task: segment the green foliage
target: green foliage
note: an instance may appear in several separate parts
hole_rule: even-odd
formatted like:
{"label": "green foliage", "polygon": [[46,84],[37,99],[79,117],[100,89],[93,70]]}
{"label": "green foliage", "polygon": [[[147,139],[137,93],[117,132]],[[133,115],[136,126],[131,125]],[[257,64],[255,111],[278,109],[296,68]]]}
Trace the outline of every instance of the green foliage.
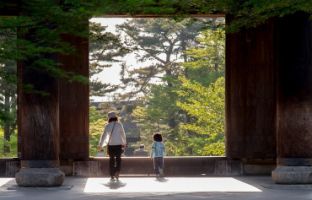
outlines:
{"label": "green foliage", "polygon": [[[198,155],[224,155],[224,110],[225,92],[224,88],[225,86],[224,79],[225,78],[221,77],[214,83],[207,87],[205,87],[195,82],[190,81],[186,79],[182,79],[182,84],[183,90],[179,91],[178,95],[182,96],[185,101],[183,102],[177,101],[178,106],[184,110],[193,118],[191,123],[181,124],[181,128],[190,132],[188,140],[190,144],[189,148],[194,147],[192,151]],[[221,147],[221,149],[214,149],[214,147]],[[199,144],[196,142],[200,142]]]}
{"label": "green foliage", "polygon": [[3,41],[2,45],[5,47],[0,49],[0,60],[14,60],[23,61],[27,60],[27,66],[35,68],[39,70],[44,71],[57,78],[64,78],[73,81],[77,81],[88,82],[88,79],[72,72],[63,70],[57,60],[55,54],[62,54],[67,55],[75,52],[75,49],[67,42],[63,41],[63,36],[67,34],[75,35],[81,37],[88,37],[88,18],[93,15],[90,9],[90,4],[85,3],[82,1],[65,1],[61,4],[56,3],[55,1],[47,0],[31,0],[22,2],[20,15],[13,17],[0,17],[0,28],[2,32],[13,32],[16,34],[17,29],[19,37],[11,37]]}
{"label": "green foliage", "polygon": [[[224,75],[225,38],[224,21],[220,19],[211,20],[207,20],[205,26],[209,28],[199,32],[204,26],[204,24],[190,19],[185,19],[177,22],[171,19],[159,19],[143,20],[139,19],[128,22],[121,27],[133,41],[128,44],[135,46],[134,50],[141,50],[138,59],[143,61],[152,60],[156,62],[145,68],[134,69],[130,72],[128,81],[136,81],[136,89],[151,78],[139,81],[142,77],[153,76],[159,76],[160,81],[156,84],[150,83],[143,99],[143,104],[137,107],[132,114],[136,120],[140,128],[141,138],[146,144],[148,151],[152,142],[152,136],[155,132],[159,132],[163,134],[166,143],[167,155],[185,156],[186,155],[224,155],[224,121],[220,120],[224,118],[224,94],[218,98],[219,93],[224,93],[224,85],[214,82]],[[215,101],[215,104],[211,104],[213,110],[209,116],[205,116],[205,110],[199,110],[199,107],[206,107],[205,100],[210,103]],[[211,102],[205,99],[211,97]],[[147,73],[149,69],[152,73]]]}
{"label": "green foliage", "polygon": [[167,15],[175,17],[183,17],[193,14],[222,14],[231,16],[234,20],[231,23],[229,30],[236,31],[243,27],[254,27],[264,22],[270,18],[277,17],[281,17],[298,12],[304,12],[312,14],[312,5],[311,0],[236,0],[142,0],[129,0],[125,1],[117,0],[108,0],[101,2],[104,4],[98,6],[97,14],[109,14],[148,15]]}
{"label": "green foliage", "polygon": [[224,134],[225,86],[224,82],[225,52],[225,33],[221,22],[214,21],[211,27],[201,32],[197,39],[199,43],[198,47],[191,48],[186,51],[188,56],[190,57],[189,61],[183,64],[187,72],[185,76],[180,76],[180,86],[176,92],[179,96],[177,103],[178,107],[187,113],[188,120],[180,125],[179,137],[182,142],[182,147],[187,145],[187,148],[177,148],[177,154],[196,155],[224,155],[225,151],[224,142]]}
{"label": "green foliage", "polygon": [[153,18],[149,19],[145,18],[127,20],[123,25],[118,26],[118,30],[126,34],[125,42],[129,49],[136,53],[138,62],[144,62],[149,61],[147,66],[137,66],[134,68],[125,64],[122,71],[122,81],[124,85],[129,87],[133,90],[126,97],[140,93],[147,94],[150,90],[151,83],[157,80],[165,82],[170,88],[171,84],[171,80],[174,79],[183,72],[179,63],[181,60],[185,60],[185,50],[194,44],[195,38],[204,26],[204,20],[197,20],[190,18],[186,18],[178,21],[170,18]]}
{"label": "green foliage", "polygon": [[[145,149],[149,152],[151,152],[151,146],[153,142],[153,135],[156,133],[160,133],[164,136],[164,140],[166,143],[169,139],[173,130],[168,125],[166,120],[165,111],[163,114],[158,111],[160,110],[153,109],[153,112],[148,106],[140,105],[142,106],[137,106],[134,110],[132,114],[135,120],[134,120],[138,125],[140,129],[140,135],[141,141],[140,141],[135,145],[139,147],[139,144],[144,143],[145,145]],[[171,149],[166,147],[166,154],[169,155],[175,155],[173,151],[171,151]]]}
{"label": "green foliage", "polygon": [[297,12],[305,12],[312,15],[312,4],[310,0],[269,0],[271,1],[263,0],[253,0],[237,1],[234,3],[235,0],[231,0],[234,2],[227,4],[230,5],[230,10],[229,14],[231,14],[234,20],[231,23],[230,30],[236,31],[242,27],[254,27],[265,22],[266,21],[271,18],[278,17],[284,17],[282,16],[293,14]]}
{"label": "green foliage", "polygon": [[112,63],[116,63],[120,62],[120,58],[129,52],[129,51],[121,41],[120,36],[106,31],[106,27],[94,22],[90,22],[89,27],[90,32],[89,33],[89,42],[90,40],[89,47],[89,61],[90,67],[89,65],[90,87],[90,96],[103,96],[108,93],[116,91],[118,89],[118,85],[114,85],[108,84],[103,83],[94,76],[101,72],[102,72],[104,68],[112,67]]}
{"label": "green foliage", "polygon": [[[3,137],[6,142],[2,143],[5,153],[9,152],[11,147],[7,143],[11,142],[16,127],[16,61],[21,62],[27,62],[27,66],[40,71],[45,72],[56,78],[60,78],[84,83],[88,83],[88,78],[72,72],[63,70],[57,58],[57,54],[69,55],[75,53],[75,49],[68,43],[63,40],[63,36],[69,34],[81,37],[88,37],[88,19],[92,14],[91,4],[80,1],[64,1],[59,5],[56,1],[46,0],[29,0],[22,2],[19,6],[21,13],[13,17],[8,17],[4,16],[0,17],[0,111],[0,125],[4,130]],[[30,92],[45,96],[50,94],[45,91],[41,91],[30,84],[24,83],[25,92]]]}
{"label": "green foliage", "polygon": [[[0,128],[0,158],[15,157],[17,157],[17,133],[15,130],[14,132],[11,136],[10,141],[8,141],[4,140],[4,133],[2,128]],[[4,143],[6,143],[6,146],[9,146],[10,152],[4,152],[3,146],[4,148]]]}
{"label": "green foliage", "polygon": [[98,120],[103,118],[103,114],[99,111],[98,111],[96,107],[92,106],[90,106],[89,109],[89,122],[92,123],[98,121]]}
{"label": "green foliage", "polygon": [[89,142],[89,152],[90,156],[95,156],[97,152],[97,146],[101,135],[104,129],[104,127],[106,123],[106,118],[104,118],[102,113],[98,111],[95,107],[90,107],[89,110],[89,137],[90,135]]}
{"label": "green foliage", "polygon": [[97,152],[97,146],[99,142],[100,137],[104,129],[105,124],[107,123],[105,119],[100,119],[96,120],[98,121],[90,122],[89,127],[90,136],[89,141],[89,155],[91,156],[95,156]]}
{"label": "green foliage", "polygon": [[[16,61],[12,60],[0,58],[0,127],[3,131],[2,137],[0,140],[3,140],[1,147],[3,155],[10,155],[11,149],[10,143],[12,136],[15,132],[16,126],[16,103],[17,98],[16,93],[16,76],[17,72]],[[3,46],[9,41],[13,38],[16,38],[16,32],[8,30],[0,30],[0,46],[4,47],[0,48],[3,50],[10,47]],[[16,150],[14,155],[16,157]]]}
{"label": "green foliage", "polygon": [[213,82],[219,77],[224,75],[225,61],[225,36],[224,25],[222,28],[223,21],[218,22],[214,22],[216,26],[202,31],[201,34],[197,38],[197,42],[200,44],[195,48],[191,48],[186,51],[186,53],[189,57],[189,61],[182,64],[187,72],[187,77],[190,79],[195,80],[201,83],[201,84],[208,85]]}
{"label": "green foliage", "polygon": [[[129,0],[125,1],[117,0],[108,0],[102,1],[94,0],[86,1],[80,0],[62,1],[62,3],[57,3],[57,1],[45,0],[29,0],[23,2],[21,7],[22,13],[15,17],[2,17],[0,20],[0,29],[20,30],[21,35],[31,32],[32,38],[36,38],[36,40],[29,38],[23,39],[19,38],[7,43],[7,50],[1,50],[0,57],[15,59],[24,59],[34,57],[41,60],[43,54],[60,53],[67,54],[74,51],[68,43],[62,41],[61,34],[72,34],[80,36],[87,37],[86,20],[92,16],[107,14],[142,14],[161,15],[184,16],[191,14],[199,14],[203,13],[207,14],[220,13],[229,14],[234,20],[232,23],[232,29],[235,30],[241,27],[250,27],[255,26],[273,17],[280,17],[300,11],[312,13],[312,5],[310,0],[273,0],[269,1],[265,0],[246,0],[242,1],[232,0],[169,0]],[[44,67],[46,63],[40,61],[39,67]],[[50,65],[55,69],[59,65]],[[62,74],[67,74],[63,70]],[[18,42],[18,48],[15,47]],[[54,75],[58,76],[59,72]],[[55,72],[52,69],[51,73]]]}

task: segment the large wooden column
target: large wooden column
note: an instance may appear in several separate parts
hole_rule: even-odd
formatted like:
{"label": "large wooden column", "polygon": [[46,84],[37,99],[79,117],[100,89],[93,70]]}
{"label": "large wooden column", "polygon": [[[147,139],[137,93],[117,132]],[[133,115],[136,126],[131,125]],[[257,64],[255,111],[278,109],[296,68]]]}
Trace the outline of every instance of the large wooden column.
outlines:
{"label": "large wooden column", "polygon": [[[60,148],[59,141],[60,137],[59,126],[59,79],[56,75],[52,73],[46,65],[50,63],[45,60],[54,61],[57,65],[58,59],[57,53],[41,52],[42,53],[29,55],[24,59],[18,61],[18,151],[18,155],[21,161],[21,169],[15,176],[18,186],[59,186],[63,184],[65,174],[59,169],[60,165],[59,156]],[[17,35],[21,39],[31,42],[36,47],[44,46],[44,42],[38,33],[37,26],[30,29],[19,29]],[[45,25],[46,30],[53,30],[53,25],[46,21],[39,25]],[[26,6],[21,15],[32,17],[33,13],[29,12]]]}
{"label": "large wooden column", "polygon": [[[89,157],[89,84],[75,81],[63,80],[60,83],[60,158],[65,164],[74,160],[87,160]],[[75,48],[75,52],[72,54],[59,56],[59,60],[62,65],[62,68],[68,72],[72,72],[78,75],[83,75],[88,81],[89,73],[89,62],[88,57],[89,55],[88,38],[84,38],[71,35],[66,35],[62,38]],[[88,21],[86,21],[86,29],[88,26]]]}
{"label": "large wooden column", "polygon": [[[276,127],[275,123],[276,103],[275,81],[274,38],[274,21],[271,20],[266,23],[256,28],[244,29],[234,33],[227,33],[226,38],[226,153],[227,157],[234,159],[242,159],[244,163],[251,164],[260,165],[264,164],[269,165],[274,163],[276,155],[276,140],[275,133]],[[231,19],[227,16],[227,23],[231,23]],[[263,173],[255,171],[254,173]],[[269,172],[272,168],[268,168]]]}
{"label": "large wooden column", "polygon": [[35,60],[30,60],[18,64],[18,77],[19,81],[18,88],[18,130],[19,134],[18,138],[19,156],[21,160],[21,169],[16,175],[16,181],[19,186],[53,186],[62,185],[64,178],[64,174],[58,169],[59,165],[59,95],[58,97],[59,89],[58,80],[50,75],[49,73],[37,68],[33,67],[32,62]]}
{"label": "large wooden column", "polygon": [[43,166],[47,167],[58,166],[59,143],[58,145],[59,137],[59,113],[58,108],[59,104],[58,89],[58,81],[47,73],[38,69],[27,66],[27,62],[19,66],[18,72],[19,82],[18,101],[19,127],[19,153],[22,161],[22,165],[32,167]]}
{"label": "large wooden column", "polygon": [[312,22],[307,14],[300,13],[282,18],[278,22],[278,30],[276,34],[279,70],[278,71],[278,80],[277,123],[278,127],[277,132],[277,151],[278,155],[277,162],[277,168],[272,172],[273,180],[277,183],[312,183],[312,118]]}
{"label": "large wooden column", "polygon": [[[89,118],[88,114],[89,106],[89,90],[87,81],[83,83],[76,80],[66,79],[62,79],[50,75],[50,73],[38,68],[33,67],[33,63],[37,58],[30,58],[29,60],[19,63],[18,76],[19,80],[18,95],[19,154],[22,164],[22,168],[16,176],[17,183],[22,186],[52,186],[61,185],[64,179],[64,173],[59,170],[60,164],[65,165],[62,169],[71,174],[66,168],[72,168],[72,161],[77,160],[87,160],[89,156],[89,139],[88,135],[89,123]],[[88,81],[88,39],[71,35],[63,35],[63,40],[69,43],[74,49],[73,53],[58,55],[41,55],[61,64],[60,66],[67,72],[73,75],[79,75],[84,76]],[[22,37],[31,41],[35,41],[31,33]],[[85,24],[88,28],[88,20]]]}

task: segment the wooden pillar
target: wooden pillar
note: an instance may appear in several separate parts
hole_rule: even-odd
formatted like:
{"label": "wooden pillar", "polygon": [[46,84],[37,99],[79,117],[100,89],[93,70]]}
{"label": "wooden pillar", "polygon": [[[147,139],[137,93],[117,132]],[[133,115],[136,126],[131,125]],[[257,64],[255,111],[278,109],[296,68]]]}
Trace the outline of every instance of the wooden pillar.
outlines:
{"label": "wooden pillar", "polygon": [[[16,176],[17,183],[22,186],[54,186],[62,184],[64,179],[64,173],[59,170],[60,164],[60,160],[65,161],[65,165],[71,165],[73,160],[87,160],[89,156],[89,139],[88,135],[89,123],[88,108],[89,110],[89,93],[88,84],[69,80],[61,80],[57,77],[51,76],[48,72],[32,66],[32,62],[37,58],[32,58],[22,63],[19,63],[18,75],[19,79],[18,96],[18,117],[19,139],[19,157],[21,158],[22,168]],[[40,55],[60,63],[64,70],[73,74],[85,76],[88,81],[88,39],[70,35],[64,35],[63,39],[73,46],[76,51],[67,55]],[[32,41],[35,41],[30,32],[22,38]]]}
{"label": "wooden pillar", "polygon": [[33,60],[29,60],[18,64],[18,77],[19,81],[18,88],[18,124],[19,156],[21,160],[21,169],[16,175],[16,181],[19,186],[58,186],[62,184],[64,180],[64,173],[59,170],[59,118],[59,87],[58,80],[47,72],[39,68],[33,67],[32,62]]}
{"label": "wooden pillar", "polygon": [[27,62],[18,65],[18,76],[19,80],[18,95],[18,109],[19,147],[20,158],[22,161],[22,166],[37,167],[51,167],[58,166],[59,144],[59,113],[58,108],[59,104],[58,89],[58,81],[47,72],[29,66]]}
{"label": "wooden pillar", "polygon": [[[256,28],[244,29],[238,32],[226,34],[226,156],[233,159],[241,159],[249,163],[259,162],[259,164],[266,163],[274,164],[276,153],[276,141],[275,132],[276,128],[275,121],[276,105],[275,76],[274,43],[274,22],[271,20],[266,23]],[[231,19],[227,17],[227,23],[231,23]]]}
{"label": "wooden pillar", "polygon": [[[60,165],[59,160],[59,80],[48,70],[37,61],[41,59],[48,59],[57,62],[57,55],[54,53],[42,53],[40,54],[29,55],[26,59],[18,62],[18,144],[18,153],[21,160],[21,169],[16,175],[16,181],[19,186],[61,186],[64,180],[64,173],[59,168]],[[26,40],[34,44],[39,46],[41,41],[36,33],[36,29],[18,30],[17,36],[21,39]],[[26,16],[31,13],[26,12],[22,14]],[[47,22],[47,29],[49,26]]]}
{"label": "wooden pillar", "polygon": [[278,74],[278,80],[277,123],[278,127],[277,132],[277,151],[278,155],[277,162],[277,168],[272,172],[273,180],[277,183],[312,183],[312,178],[310,174],[312,173],[312,82],[312,23],[308,14],[298,13],[297,14],[285,17],[278,21],[278,30],[276,35],[278,52],[278,63],[279,67]]}
{"label": "wooden pillar", "polygon": [[[60,83],[60,159],[64,161],[79,160],[88,160],[89,156],[89,84],[75,81],[63,80]],[[88,38],[84,38],[71,35],[66,35],[62,38],[76,49],[73,54],[59,56],[59,60],[62,65],[62,68],[69,72],[73,72],[84,77],[88,80],[89,74],[89,62],[88,58],[89,54],[88,42]]]}

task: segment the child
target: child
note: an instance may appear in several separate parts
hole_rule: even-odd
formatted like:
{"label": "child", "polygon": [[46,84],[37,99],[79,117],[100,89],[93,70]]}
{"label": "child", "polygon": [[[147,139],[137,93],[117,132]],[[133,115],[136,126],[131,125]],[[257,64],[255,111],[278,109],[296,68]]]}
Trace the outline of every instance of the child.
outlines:
{"label": "child", "polygon": [[164,159],[165,149],[164,145],[162,141],[162,135],[158,133],[155,133],[153,137],[154,141],[152,147],[151,157],[153,158],[153,161],[155,173],[157,177],[163,176],[164,163]]}

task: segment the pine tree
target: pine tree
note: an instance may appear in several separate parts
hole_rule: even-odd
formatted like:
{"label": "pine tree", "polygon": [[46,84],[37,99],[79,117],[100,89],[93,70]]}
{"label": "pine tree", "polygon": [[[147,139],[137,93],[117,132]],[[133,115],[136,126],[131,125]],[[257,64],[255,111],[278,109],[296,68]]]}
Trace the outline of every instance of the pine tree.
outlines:
{"label": "pine tree", "polygon": [[[185,51],[187,48],[196,44],[196,40],[195,39],[199,32],[204,26],[203,20],[198,20],[190,18],[186,18],[181,20],[176,20],[168,18],[160,18],[146,19],[142,19],[131,19],[118,27],[120,31],[126,34],[125,41],[127,45],[136,55],[137,61],[143,65],[140,67],[136,66],[133,68],[125,64],[123,65],[122,76],[122,81],[126,87],[133,89],[129,92],[121,97],[126,98],[131,98],[139,94],[147,94],[154,91],[155,92],[163,89],[163,111],[166,116],[164,120],[168,122],[168,124],[172,129],[178,126],[178,120],[179,110],[174,104],[176,96],[174,93],[176,79],[180,75],[185,73],[180,63],[188,60]],[[158,86],[153,83],[158,82],[163,86]],[[149,63],[144,67],[143,63]],[[148,105],[151,105],[151,100]]]}
{"label": "pine tree", "polygon": [[123,44],[120,40],[120,36],[106,31],[106,27],[94,22],[90,22],[89,29],[90,27],[90,32],[89,36],[90,42],[89,46],[90,48],[90,66],[89,70],[90,82],[90,96],[103,96],[108,93],[116,91],[120,86],[116,85],[108,84],[102,82],[96,78],[96,75],[103,71],[106,68],[112,67],[112,63],[121,62],[121,57],[130,52]]}

